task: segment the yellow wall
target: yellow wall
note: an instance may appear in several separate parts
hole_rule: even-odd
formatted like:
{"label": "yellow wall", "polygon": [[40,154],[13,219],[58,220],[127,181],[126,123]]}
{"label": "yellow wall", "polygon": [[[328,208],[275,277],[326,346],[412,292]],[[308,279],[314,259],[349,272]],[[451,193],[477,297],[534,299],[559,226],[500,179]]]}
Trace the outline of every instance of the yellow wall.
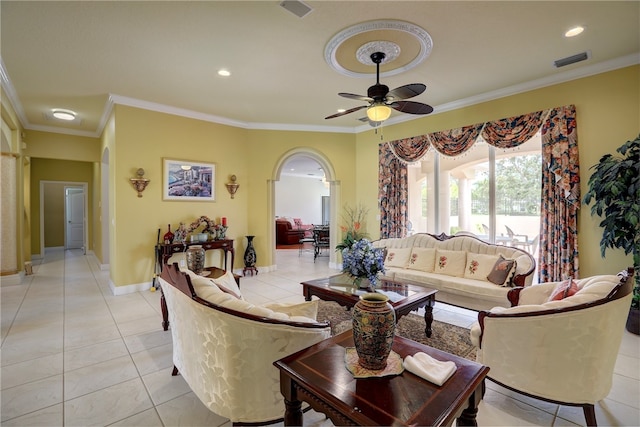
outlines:
{"label": "yellow wall", "polygon": [[[33,253],[39,253],[40,249],[40,185],[41,181],[57,181],[79,183],[88,183],[87,195],[86,196],[89,204],[93,199],[93,164],[88,162],[35,158],[31,158],[31,177],[30,182],[31,186],[30,190],[31,196],[31,245]],[[88,224],[87,235],[90,243],[92,239],[93,228],[91,225],[93,222],[93,213],[90,208],[87,217],[87,223]],[[87,249],[92,250],[91,245]]]}
{"label": "yellow wall", "polygon": [[42,158],[72,160],[77,161],[98,162],[100,159],[100,140],[96,138],[78,136],[45,132],[32,130],[27,130],[25,139],[27,144],[25,155],[32,157]]}
{"label": "yellow wall", "polygon": [[[435,114],[403,124],[383,128],[384,140],[389,141],[516,115],[553,107],[571,104],[576,105],[580,162],[581,192],[586,193],[588,179],[591,174],[590,167],[596,163],[603,154],[612,153],[627,140],[633,139],[640,133],[640,66],[634,66],[516,95],[439,114]],[[608,250],[604,260],[600,255],[599,245],[602,230],[597,225],[600,219],[591,217],[589,207],[583,205],[579,213],[578,233],[580,276],[585,277],[596,274],[610,274],[632,265],[632,255],[627,256],[620,250]],[[375,217],[377,210],[377,173],[372,165],[377,161],[377,153],[380,136],[371,131],[357,135],[357,188],[358,200],[370,209],[368,221],[370,236],[379,236],[379,223]]]}
{"label": "yellow wall", "polygon": [[[249,185],[238,190],[248,192],[249,224],[249,232],[255,236],[254,243],[258,259],[258,264],[263,266],[276,264],[272,257],[272,248],[275,242],[269,242],[267,238],[270,231],[275,227],[274,220],[267,215],[269,203],[269,182],[274,176],[276,165],[289,157],[291,150],[301,147],[308,149],[328,160],[336,174],[335,180],[340,181],[340,191],[341,197],[337,202],[339,207],[344,201],[355,200],[355,170],[354,166],[355,158],[354,135],[348,134],[288,131],[249,131],[248,151],[246,156],[250,173]],[[277,195],[281,197],[295,197],[295,195]]]}
{"label": "yellow wall", "polygon": [[47,183],[43,185],[44,193],[42,198],[46,214],[43,219],[44,231],[44,247],[64,247],[65,240],[64,227],[65,229],[64,204],[65,192],[64,188],[65,184],[57,183]]}
{"label": "yellow wall", "polygon": [[[297,147],[306,147],[326,158],[335,171],[335,179],[340,182],[339,206],[361,204],[369,208],[368,231],[372,238],[379,236],[377,180],[378,147],[382,134],[371,131],[356,134],[286,131],[250,130],[117,105],[100,139],[74,137],[29,131],[29,153],[37,162],[39,157],[71,157],[91,165],[88,174],[92,193],[103,187],[99,184],[101,155],[107,150],[109,161],[109,202],[111,279],[116,286],[150,283],[153,273],[153,249],[159,228],[164,233],[169,222],[174,229],[181,220],[188,223],[202,215],[217,218],[225,215],[229,221],[228,237],[235,239],[236,257],[235,268],[241,268],[246,234],[254,234],[259,266],[273,266],[272,251],[268,239],[273,225],[268,213],[270,205],[269,192],[276,166]],[[589,168],[603,153],[611,153],[626,140],[634,138],[640,130],[639,85],[640,67],[635,66],[418,119],[408,122],[383,127],[382,138],[387,141],[568,104],[576,104],[583,193],[590,173]],[[216,202],[162,201],[162,158],[216,163]],[[579,220],[581,276],[618,271],[631,264],[631,256],[625,257],[621,251],[608,251],[606,260],[600,259],[599,244],[601,230],[590,216],[588,207],[582,207]],[[102,241],[99,202],[101,198],[97,193],[91,200],[93,240],[97,257]],[[142,198],[138,198],[129,180],[141,166],[151,181]],[[39,197],[37,184],[41,167],[32,165],[31,201],[37,205]],[[237,176],[240,189],[232,201],[224,185],[232,173]],[[32,218],[32,236],[38,236],[39,216]],[[38,214],[39,205],[30,210]],[[57,176],[51,180],[65,180]]]}

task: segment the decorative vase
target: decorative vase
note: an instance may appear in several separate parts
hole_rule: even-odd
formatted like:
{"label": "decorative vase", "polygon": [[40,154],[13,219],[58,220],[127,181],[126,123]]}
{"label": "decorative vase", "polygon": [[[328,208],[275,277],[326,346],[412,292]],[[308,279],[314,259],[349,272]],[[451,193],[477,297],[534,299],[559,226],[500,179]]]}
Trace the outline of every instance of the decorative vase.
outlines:
{"label": "decorative vase", "polygon": [[171,231],[171,226],[172,225],[168,224],[168,229],[167,233],[164,234],[163,239],[164,243],[167,244],[172,244],[174,239],[174,235]]}
{"label": "decorative vase", "polygon": [[187,268],[197,274],[201,274],[204,268],[205,251],[201,245],[192,245],[187,249],[186,254]]}
{"label": "decorative vase", "polygon": [[354,345],[359,358],[358,362],[364,369],[380,370],[385,368],[392,347],[396,324],[395,319],[395,313],[388,301],[390,299],[385,295],[377,293],[367,293],[360,296],[360,300],[354,305],[352,317]]}
{"label": "decorative vase", "polygon": [[245,267],[255,267],[256,261],[256,253],[255,249],[253,245],[253,238],[256,236],[246,236],[247,240],[247,245],[246,249],[244,253],[244,261]]}
{"label": "decorative vase", "polygon": [[354,285],[355,286],[361,289],[370,289],[371,285],[371,281],[366,277],[355,277],[353,281]]}

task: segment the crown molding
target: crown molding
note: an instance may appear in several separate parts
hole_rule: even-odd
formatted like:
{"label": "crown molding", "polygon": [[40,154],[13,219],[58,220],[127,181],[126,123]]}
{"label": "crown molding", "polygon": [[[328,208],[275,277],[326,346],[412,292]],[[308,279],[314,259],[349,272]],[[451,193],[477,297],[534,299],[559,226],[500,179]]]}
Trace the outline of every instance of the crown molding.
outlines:
{"label": "crown molding", "polygon": [[[107,100],[98,126],[94,132],[88,131],[78,131],[74,129],[33,125],[29,123],[27,119],[14,87],[11,82],[0,55],[0,82],[11,106],[15,112],[24,129],[99,138],[102,133],[115,104],[123,105],[215,123],[252,130],[268,130],[335,133],[362,133],[373,129],[370,125],[365,124],[354,127],[347,127],[245,122],[218,116],[137,99],[114,94],[110,94]],[[640,64],[640,52],[630,55],[561,72],[551,76],[515,85],[435,106],[433,115],[533,90],[635,65]],[[426,117],[406,114],[393,117],[385,122],[385,126],[397,124]]]}

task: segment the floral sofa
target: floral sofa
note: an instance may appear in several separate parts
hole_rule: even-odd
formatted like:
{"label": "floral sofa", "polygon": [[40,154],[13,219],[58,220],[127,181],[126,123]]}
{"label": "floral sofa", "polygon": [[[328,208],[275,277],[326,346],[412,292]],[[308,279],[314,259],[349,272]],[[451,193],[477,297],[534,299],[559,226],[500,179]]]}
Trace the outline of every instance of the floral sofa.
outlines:
{"label": "floral sofa", "polygon": [[513,286],[531,286],[536,261],[530,254],[521,249],[507,246],[490,244],[471,236],[463,235],[449,236],[444,234],[438,235],[418,233],[404,238],[379,239],[373,242],[374,247],[385,248],[385,275],[393,279],[408,280],[438,291],[435,300],[475,310],[488,310],[496,306],[511,307],[507,294]]}
{"label": "floral sofa", "polygon": [[159,281],[167,304],[173,344],[173,375],[180,374],[203,404],[218,415],[228,418],[234,423],[258,423],[271,422],[283,418],[285,407],[281,392],[279,370],[272,364],[277,360],[330,337],[330,324],[316,322],[317,301],[294,304],[271,304],[262,306],[249,303],[243,299],[239,288],[230,272],[219,278],[213,279],[199,276],[190,271],[183,272],[175,265],[164,265]]}

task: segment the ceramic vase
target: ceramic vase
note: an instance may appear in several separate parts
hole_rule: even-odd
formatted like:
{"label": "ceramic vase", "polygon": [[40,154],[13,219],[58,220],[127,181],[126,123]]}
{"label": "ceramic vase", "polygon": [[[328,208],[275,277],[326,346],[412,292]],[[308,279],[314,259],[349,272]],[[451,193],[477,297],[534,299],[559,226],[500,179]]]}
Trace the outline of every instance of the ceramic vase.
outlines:
{"label": "ceramic vase", "polygon": [[186,252],[186,256],[187,268],[197,274],[201,274],[204,269],[205,251],[201,245],[193,245],[188,248]]}
{"label": "ceramic vase", "polygon": [[172,225],[168,224],[168,229],[167,233],[164,234],[163,239],[164,243],[167,244],[172,244],[174,239],[174,235],[171,231],[171,226]]}
{"label": "ceramic vase", "polygon": [[245,267],[255,267],[256,261],[256,253],[255,249],[253,245],[253,238],[256,236],[246,236],[247,240],[247,245],[246,249],[244,253],[244,261]]}
{"label": "ceramic vase", "polygon": [[364,369],[380,370],[385,368],[392,347],[396,324],[395,319],[395,313],[386,295],[373,292],[361,295],[359,301],[354,305],[352,317],[354,345],[359,358],[358,362]]}

